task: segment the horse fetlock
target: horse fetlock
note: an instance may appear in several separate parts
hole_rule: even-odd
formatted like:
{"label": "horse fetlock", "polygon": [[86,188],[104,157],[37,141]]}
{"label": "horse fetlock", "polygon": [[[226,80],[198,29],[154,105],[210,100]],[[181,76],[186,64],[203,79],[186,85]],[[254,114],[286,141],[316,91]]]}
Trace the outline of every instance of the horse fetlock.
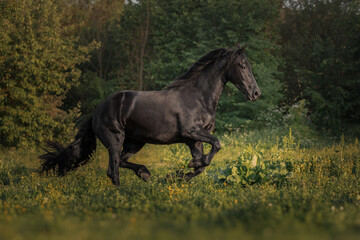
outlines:
{"label": "horse fetlock", "polygon": [[191,168],[195,166],[195,164],[200,160],[198,159],[193,159],[189,162],[188,167]]}
{"label": "horse fetlock", "polygon": [[221,144],[219,140],[217,140],[216,142],[215,140],[214,146],[218,152],[221,148]]}
{"label": "horse fetlock", "polygon": [[205,159],[207,160],[203,162],[205,163],[201,166],[199,167],[205,167],[210,165],[211,161],[212,160]]}
{"label": "horse fetlock", "polygon": [[112,173],[111,169],[108,169],[107,171],[107,175],[111,180],[112,178]]}
{"label": "horse fetlock", "polygon": [[120,185],[119,176],[115,176],[111,178],[112,183],[116,186],[119,186]]}

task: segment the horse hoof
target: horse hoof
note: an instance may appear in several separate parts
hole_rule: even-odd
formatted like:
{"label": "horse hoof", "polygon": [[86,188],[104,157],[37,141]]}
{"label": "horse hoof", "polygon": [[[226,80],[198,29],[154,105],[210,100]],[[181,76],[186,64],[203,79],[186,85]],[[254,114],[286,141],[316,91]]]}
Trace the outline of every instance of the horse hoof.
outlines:
{"label": "horse hoof", "polygon": [[141,173],[140,172],[140,177],[146,182],[149,180],[150,176],[150,174],[145,172]]}
{"label": "horse hoof", "polygon": [[113,185],[118,186],[120,185],[119,179],[111,179],[113,184]]}
{"label": "horse hoof", "polygon": [[146,182],[148,181],[150,177],[150,173],[146,167],[142,168],[140,168],[137,175]]}

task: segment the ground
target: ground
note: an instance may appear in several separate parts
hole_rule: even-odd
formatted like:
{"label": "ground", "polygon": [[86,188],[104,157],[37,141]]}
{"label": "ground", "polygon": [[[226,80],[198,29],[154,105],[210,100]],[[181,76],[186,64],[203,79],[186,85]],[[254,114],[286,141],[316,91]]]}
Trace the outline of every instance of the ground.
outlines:
{"label": "ground", "polygon": [[107,151],[100,146],[89,164],[64,177],[48,176],[40,176],[36,171],[39,165],[37,157],[42,151],[12,149],[3,151],[0,157],[0,239],[97,239],[101,238],[114,239],[258,239],[266,238],[295,239],[360,239],[360,146],[357,139],[348,140],[344,138],[331,143],[311,141],[302,146],[301,139],[295,139],[291,134],[284,136],[274,136],[259,140],[250,133],[224,135],[220,137],[223,147],[205,173],[187,182],[166,179],[166,175],[179,169],[187,170],[186,165],[190,160],[190,153],[184,145],[160,146],[147,146],[131,160],[147,165],[152,174],[150,182],[144,182],[128,169],[120,169],[120,187],[114,187],[106,176],[107,160]]}

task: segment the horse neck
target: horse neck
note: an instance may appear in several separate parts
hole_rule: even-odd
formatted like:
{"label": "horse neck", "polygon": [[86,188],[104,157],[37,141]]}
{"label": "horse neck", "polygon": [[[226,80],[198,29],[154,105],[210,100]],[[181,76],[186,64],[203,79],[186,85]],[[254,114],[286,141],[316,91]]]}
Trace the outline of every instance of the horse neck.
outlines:
{"label": "horse neck", "polygon": [[212,68],[208,70],[201,73],[196,81],[195,85],[199,92],[202,99],[203,104],[205,105],[204,107],[211,111],[216,111],[220,97],[223,91],[226,82],[224,81],[223,76],[224,78],[223,73],[222,73],[218,70],[216,68]]}

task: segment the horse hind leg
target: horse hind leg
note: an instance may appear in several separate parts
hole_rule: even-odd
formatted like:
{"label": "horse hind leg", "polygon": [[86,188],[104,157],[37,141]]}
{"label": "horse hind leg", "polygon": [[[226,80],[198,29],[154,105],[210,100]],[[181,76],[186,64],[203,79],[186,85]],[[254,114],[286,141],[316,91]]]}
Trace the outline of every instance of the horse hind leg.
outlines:
{"label": "horse hind leg", "polygon": [[118,148],[110,147],[109,152],[109,164],[107,172],[107,175],[111,180],[114,185],[119,186],[120,182],[119,181],[119,171],[120,159],[119,155],[120,149]]}
{"label": "horse hind leg", "polygon": [[107,172],[108,177],[109,177],[114,185],[118,186],[119,184],[119,167],[121,159],[120,158],[120,154],[123,147],[124,140],[125,138],[125,134],[123,130],[118,128],[101,127],[103,128],[99,128],[97,132],[97,136],[99,139],[108,150],[109,156],[109,164]]}
{"label": "horse hind leg", "polygon": [[145,181],[148,181],[150,177],[150,172],[146,167],[146,166],[138,164],[128,162],[128,159],[139,151],[141,150],[141,149],[144,145],[144,143],[139,142],[135,141],[125,140],[123,150],[121,154],[120,167],[130,169],[134,171],[136,175]]}

